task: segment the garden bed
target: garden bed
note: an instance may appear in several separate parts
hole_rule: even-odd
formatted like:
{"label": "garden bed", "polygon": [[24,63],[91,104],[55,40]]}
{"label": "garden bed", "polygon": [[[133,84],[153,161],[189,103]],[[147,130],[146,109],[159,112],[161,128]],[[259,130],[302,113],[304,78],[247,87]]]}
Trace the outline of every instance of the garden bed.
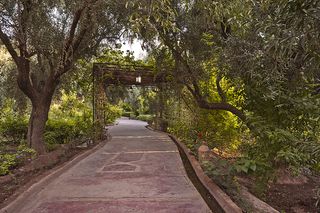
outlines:
{"label": "garden bed", "polygon": [[[248,190],[250,193],[280,212],[293,213],[316,213],[320,212],[320,203],[316,208],[317,197],[316,193],[316,188],[320,186],[320,176],[315,174],[307,173],[298,176],[294,176],[286,169],[279,169],[275,174],[275,178],[273,182],[269,182],[265,188],[261,189],[261,186],[257,185],[258,181],[251,175],[243,173],[236,175],[235,179],[227,177],[227,166],[221,164],[219,161],[224,159],[215,154],[211,156],[211,162],[215,165],[216,173],[215,175],[210,175],[211,178],[241,207],[249,212],[252,207],[252,203],[248,203],[248,200],[239,198],[243,193],[238,191],[241,187]],[[225,174],[220,174],[225,172]]]}
{"label": "garden bed", "polygon": [[320,206],[316,207],[316,188],[320,186],[320,176],[312,175],[305,175],[296,177],[291,175],[286,171],[280,171],[278,175],[277,181],[268,184],[268,186],[264,194],[260,194],[256,192],[255,180],[249,177],[239,177],[240,182],[247,187],[249,191],[276,209],[288,213],[316,213],[320,212]]}

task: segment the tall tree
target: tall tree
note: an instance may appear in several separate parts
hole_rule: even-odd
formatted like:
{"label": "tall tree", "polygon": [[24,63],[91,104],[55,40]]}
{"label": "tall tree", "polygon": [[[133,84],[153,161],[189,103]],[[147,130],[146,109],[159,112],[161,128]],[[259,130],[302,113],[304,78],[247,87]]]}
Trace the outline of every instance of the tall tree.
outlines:
{"label": "tall tree", "polygon": [[[174,80],[178,83],[185,85],[194,98],[200,108],[212,110],[220,110],[229,111],[244,121],[246,120],[245,114],[240,107],[228,101],[225,89],[221,84],[224,77],[224,67],[217,64],[217,50],[223,46],[225,41],[231,34],[231,26],[228,22],[228,14],[219,14],[218,11],[222,11],[220,7],[224,4],[227,9],[229,6],[228,1],[223,1],[219,3],[206,0],[198,1],[158,1],[154,2],[132,1],[130,7],[145,8],[132,15],[134,23],[143,23],[133,25],[141,37],[147,41],[152,41],[156,38],[160,44],[169,49],[175,62],[175,68],[170,74],[174,76]],[[218,94],[218,98],[213,99],[210,95],[212,91]],[[231,5],[230,8],[238,6],[241,4]],[[215,78],[215,83],[212,85],[212,78]],[[206,36],[209,36],[213,39],[209,41]],[[215,51],[211,50],[215,47]]]}
{"label": "tall tree", "polygon": [[66,1],[54,0],[50,1],[32,0],[1,0],[0,5],[0,38],[13,59],[17,67],[17,76],[18,86],[31,101],[32,105],[32,110],[29,122],[27,139],[30,146],[40,154],[45,152],[43,136],[53,95],[61,77],[63,75],[72,69],[74,63],[80,58],[93,54],[97,49],[101,43],[105,44],[118,38],[122,30],[124,25],[121,21],[124,16],[119,8],[121,4],[117,2],[105,0],[71,0]]}

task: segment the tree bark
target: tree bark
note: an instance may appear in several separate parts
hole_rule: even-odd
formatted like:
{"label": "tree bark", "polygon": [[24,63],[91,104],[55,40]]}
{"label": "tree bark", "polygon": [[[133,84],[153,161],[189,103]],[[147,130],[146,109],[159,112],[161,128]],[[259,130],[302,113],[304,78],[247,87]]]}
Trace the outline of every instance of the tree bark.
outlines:
{"label": "tree bark", "polygon": [[217,103],[208,103],[207,101],[201,100],[197,100],[198,106],[203,109],[214,110],[222,110],[230,112],[239,118],[244,122],[248,121],[247,120],[246,115],[240,110],[234,106],[228,103],[223,102]]}
{"label": "tree bark", "polygon": [[28,145],[37,151],[38,154],[44,154],[46,151],[44,141],[44,135],[47,119],[48,121],[48,115],[50,107],[51,101],[47,101],[52,99],[52,97],[46,97],[45,99],[33,101],[32,104],[32,110],[29,121],[27,139]]}
{"label": "tree bark", "polygon": [[190,85],[186,84],[185,85],[187,88],[189,90],[196,101],[199,107],[203,109],[214,110],[222,110],[231,112],[233,114],[243,121],[245,124],[247,121],[247,119],[245,113],[239,109],[232,105],[226,102],[208,102],[201,94],[200,89],[196,82],[193,82],[193,84],[194,90]]}
{"label": "tree bark", "polygon": [[[60,33],[66,36],[61,42],[62,52],[60,46],[56,44],[55,54],[46,53],[46,51],[38,49],[38,45],[33,45],[33,41],[30,40],[29,28],[35,24],[29,21],[36,3],[29,1],[19,1],[16,8],[13,13],[15,16],[11,17],[14,22],[11,27],[0,24],[0,40],[5,46],[12,57],[17,67],[18,73],[17,77],[18,85],[21,90],[32,102],[32,111],[30,117],[28,129],[27,139],[29,146],[33,148],[40,154],[45,153],[44,136],[45,128],[52,99],[55,89],[59,83],[60,77],[71,69],[74,62],[80,58],[80,45],[85,39],[87,35],[90,40],[96,38],[94,33],[95,28],[91,26],[93,22],[92,16],[97,0],[83,1],[83,6],[74,12],[72,21]],[[40,66],[40,70],[32,70],[31,61],[36,63]],[[50,68],[47,73],[44,71],[46,67],[43,63],[43,58],[47,59],[47,64]],[[30,57],[36,55],[37,61]]]}

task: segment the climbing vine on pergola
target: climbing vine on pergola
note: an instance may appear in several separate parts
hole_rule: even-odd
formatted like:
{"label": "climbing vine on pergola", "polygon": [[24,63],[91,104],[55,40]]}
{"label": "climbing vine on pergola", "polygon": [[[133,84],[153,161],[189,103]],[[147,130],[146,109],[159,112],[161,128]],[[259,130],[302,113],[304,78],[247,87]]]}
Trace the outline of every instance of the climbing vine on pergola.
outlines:
{"label": "climbing vine on pergola", "polygon": [[103,129],[105,126],[105,115],[104,110],[107,102],[107,98],[105,90],[105,87],[111,85],[119,85],[130,86],[134,85],[143,86],[156,86],[161,88],[161,84],[165,82],[165,76],[157,74],[156,70],[152,66],[132,65],[124,65],[108,63],[94,63],[92,72],[93,80],[93,121],[95,133],[96,137],[100,139],[104,137]]}

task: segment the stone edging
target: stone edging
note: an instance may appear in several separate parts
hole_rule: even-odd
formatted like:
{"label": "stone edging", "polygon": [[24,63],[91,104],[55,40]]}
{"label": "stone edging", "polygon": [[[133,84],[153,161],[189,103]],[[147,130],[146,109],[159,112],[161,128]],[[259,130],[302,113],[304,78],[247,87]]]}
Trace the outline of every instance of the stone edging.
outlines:
{"label": "stone edging", "polygon": [[[194,156],[190,154],[186,146],[182,143],[174,136],[170,134],[160,131],[156,130],[149,126],[145,126],[150,130],[166,134],[171,138],[187,158],[195,173],[202,185],[213,199],[215,199],[211,201],[214,202],[221,208],[218,210],[214,208],[215,212],[238,213],[243,211],[232,201],[230,197],[205,174],[198,160]],[[264,213],[280,213],[268,204],[258,198],[249,192],[246,187],[242,186],[240,189],[240,193],[243,198],[251,204],[255,212]],[[208,204],[208,200],[205,199]],[[209,207],[212,208],[212,206]]]}
{"label": "stone edging", "polygon": [[97,150],[105,145],[105,142],[101,142],[96,145],[96,146],[89,150],[88,150],[72,159],[71,161],[65,163],[58,167],[48,171],[50,173],[46,175],[46,176],[42,178],[37,182],[33,184],[26,190],[20,194],[17,198],[1,209],[0,208],[0,213],[7,213],[16,212],[24,206],[24,204],[33,199],[33,195],[34,193],[38,193],[40,191],[48,184],[54,179],[58,177],[67,170],[69,169],[79,162],[93,153]]}
{"label": "stone edging", "polygon": [[[205,174],[200,165],[200,164],[194,156],[189,154],[189,152],[186,146],[178,140],[173,135],[160,131],[154,129],[149,126],[145,127],[153,131],[166,134],[170,137],[177,146],[179,150],[183,152],[182,154],[184,154],[191,165],[198,179],[201,183],[202,187],[204,187],[209,194],[210,197],[215,199],[211,201],[214,202],[221,208],[219,209],[214,209],[214,212],[236,213],[241,213],[242,211],[231,199],[230,197]],[[207,203],[208,203],[208,199],[205,199]],[[210,209],[211,208],[213,207],[209,205]]]}
{"label": "stone edging", "polygon": [[[169,136],[183,152],[184,152],[193,168],[193,169],[204,187],[207,189],[210,194],[221,208],[222,211],[228,213],[236,213],[243,211],[231,200],[229,196],[206,175],[202,169],[201,165],[195,157],[195,156],[189,154],[189,152],[186,146],[178,140],[172,135],[168,134]],[[240,189],[240,193],[243,198],[252,205],[254,212],[265,213],[280,213],[268,204],[258,198],[249,192],[246,187],[242,186]]]}
{"label": "stone edging", "polygon": [[178,146],[179,150],[183,151],[186,156],[198,178],[202,185],[203,185],[213,198],[220,207],[222,212],[229,213],[241,213],[242,211],[231,199],[224,191],[220,189],[220,187],[215,184],[204,172],[201,167],[200,164],[194,156],[189,154],[189,152],[186,146],[178,140],[172,135],[168,134],[169,136],[175,143]]}

